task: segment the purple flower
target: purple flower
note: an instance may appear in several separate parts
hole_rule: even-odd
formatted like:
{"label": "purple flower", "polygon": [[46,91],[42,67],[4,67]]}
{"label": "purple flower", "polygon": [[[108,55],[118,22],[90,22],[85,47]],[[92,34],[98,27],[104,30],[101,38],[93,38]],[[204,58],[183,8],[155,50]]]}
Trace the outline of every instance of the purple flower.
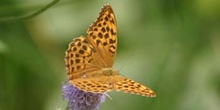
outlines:
{"label": "purple flower", "polygon": [[71,110],[97,110],[100,106],[101,103],[105,101],[106,95],[106,94],[97,93],[87,92],[80,90],[76,87],[75,87],[68,82],[70,81],[66,81],[66,83],[62,85],[63,97],[63,99],[68,99],[68,108]]}

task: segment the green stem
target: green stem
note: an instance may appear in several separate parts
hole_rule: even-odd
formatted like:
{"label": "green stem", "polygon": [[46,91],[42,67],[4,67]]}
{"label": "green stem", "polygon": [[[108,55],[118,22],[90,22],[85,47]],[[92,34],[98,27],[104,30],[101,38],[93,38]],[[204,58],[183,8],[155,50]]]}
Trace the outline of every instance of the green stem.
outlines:
{"label": "green stem", "polygon": [[20,20],[27,19],[34,17],[45,11],[60,1],[61,0],[54,0],[48,4],[44,7],[32,13],[26,15],[16,16],[8,17],[0,18],[0,22],[11,21],[16,21]]}

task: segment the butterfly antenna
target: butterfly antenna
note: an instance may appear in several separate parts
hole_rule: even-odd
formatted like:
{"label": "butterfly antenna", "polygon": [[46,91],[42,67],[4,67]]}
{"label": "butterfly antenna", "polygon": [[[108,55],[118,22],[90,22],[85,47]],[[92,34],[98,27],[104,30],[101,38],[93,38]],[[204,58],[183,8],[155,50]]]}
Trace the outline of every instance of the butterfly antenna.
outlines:
{"label": "butterfly antenna", "polygon": [[121,67],[120,66],[119,70],[120,72],[126,63],[127,65],[127,63],[132,56],[133,58],[133,54],[132,54],[128,57],[127,58],[123,63]]}

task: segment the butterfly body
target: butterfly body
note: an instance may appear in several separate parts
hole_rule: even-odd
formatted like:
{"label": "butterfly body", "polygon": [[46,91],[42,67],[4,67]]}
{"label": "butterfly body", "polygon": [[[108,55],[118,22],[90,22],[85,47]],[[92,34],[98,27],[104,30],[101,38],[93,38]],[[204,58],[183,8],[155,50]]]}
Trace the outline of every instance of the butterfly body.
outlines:
{"label": "butterfly body", "polygon": [[102,10],[99,14],[99,16],[95,22],[90,26],[87,32],[87,36],[81,36],[75,39],[70,43],[66,53],[65,61],[66,63],[67,74],[69,78],[69,82],[73,85],[80,89],[84,91],[98,93],[104,93],[113,90],[119,91],[123,91],[129,93],[138,94],[144,96],[155,97],[156,93],[147,87],[130,79],[120,76],[119,71],[112,68],[113,64],[115,60],[117,47],[117,26],[115,16],[113,11],[110,5],[105,5]]}

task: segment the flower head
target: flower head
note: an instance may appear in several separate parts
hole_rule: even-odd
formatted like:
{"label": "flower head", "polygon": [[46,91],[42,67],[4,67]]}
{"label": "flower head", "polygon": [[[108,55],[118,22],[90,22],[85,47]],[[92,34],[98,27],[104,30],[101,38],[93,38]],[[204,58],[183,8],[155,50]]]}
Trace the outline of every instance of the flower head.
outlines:
{"label": "flower head", "polygon": [[105,101],[106,95],[106,94],[97,93],[87,92],[80,90],[76,87],[75,87],[67,81],[66,83],[62,85],[63,97],[63,99],[68,99],[68,108],[71,110],[97,110],[100,106],[101,103]]}

